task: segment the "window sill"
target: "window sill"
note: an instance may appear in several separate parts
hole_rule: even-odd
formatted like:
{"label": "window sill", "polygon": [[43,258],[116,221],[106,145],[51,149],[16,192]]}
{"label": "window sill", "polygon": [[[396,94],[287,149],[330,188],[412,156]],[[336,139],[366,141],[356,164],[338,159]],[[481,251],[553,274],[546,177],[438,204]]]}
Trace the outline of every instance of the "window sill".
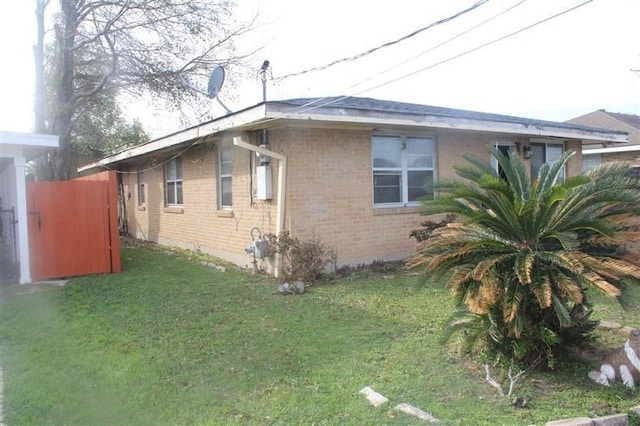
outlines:
{"label": "window sill", "polygon": [[137,210],[140,211],[146,211],[146,206],[137,206]]}
{"label": "window sill", "polygon": [[182,207],[174,206],[170,206],[168,207],[164,207],[163,212],[173,214],[182,214],[184,213],[184,209]]}
{"label": "window sill", "polygon": [[409,206],[387,207],[375,207],[374,205],[373,216],[382,215],[408,214],[420,213],[421,210],[421,206]]}
{"label": "window sill", "polygon": [[216,212],[216,216],[219,217],[223,217],[230,218],[234,217],[234,213],[233,210],[217,210]]}

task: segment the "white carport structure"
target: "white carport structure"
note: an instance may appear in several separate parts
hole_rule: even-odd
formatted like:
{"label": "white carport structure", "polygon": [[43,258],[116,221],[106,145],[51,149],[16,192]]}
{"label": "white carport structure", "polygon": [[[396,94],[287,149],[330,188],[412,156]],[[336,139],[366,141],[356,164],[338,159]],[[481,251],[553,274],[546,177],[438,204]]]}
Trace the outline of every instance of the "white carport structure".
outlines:
{"label": "white carport structure", "polygon": [[15,213],[15,222],[16,260],[19,265],[19,282],[22,284],[31,282],[29,250],[28,219],[25,173],[25,166],[28,161],[45,152],[57,148],[59,144],[59,136],[39,134],[4,131],[0,131],[0,195],[2,202],[2,209],[13,209]]}

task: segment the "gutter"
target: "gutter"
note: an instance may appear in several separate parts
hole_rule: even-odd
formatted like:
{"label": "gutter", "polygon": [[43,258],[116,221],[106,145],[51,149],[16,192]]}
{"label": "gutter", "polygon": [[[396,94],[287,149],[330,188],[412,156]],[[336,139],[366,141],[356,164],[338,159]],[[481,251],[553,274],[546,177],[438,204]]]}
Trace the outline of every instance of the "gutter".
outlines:
{"label": "gutter", "polygon": [[620,152],[636,152],[640,151],[640,145],[624,145],[626,146],[614,147],[597,148],[591,149],[583,149],[582,152],[583,155],[596,154],[617,153]]}
{"label": "gutter", "polygon": [[[276,152],[255,146],[243,141],[241,137],[234,137],[233,140],[234,145],[260,154],[278,160],[278,181],[276,207],[276,235],[281,235],[284,230],[285,192],[286,188],[286,177],[287,157]],[[275,258],[275,267],[274,276],[278,279],[282,265],[282,253],[276,253]]]}

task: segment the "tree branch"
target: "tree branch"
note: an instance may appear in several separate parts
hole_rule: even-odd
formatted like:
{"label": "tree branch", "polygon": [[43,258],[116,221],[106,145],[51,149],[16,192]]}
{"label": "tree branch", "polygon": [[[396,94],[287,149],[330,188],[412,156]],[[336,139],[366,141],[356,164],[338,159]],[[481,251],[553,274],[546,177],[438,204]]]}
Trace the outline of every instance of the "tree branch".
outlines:
{"label": "tree branch", "polygon": [[99,92],[103,90],[107,82],[115,73],[117,69],[118,62],[118,58],[117,54],[115,50],[115,42],[110,39],[106,34],[104,38],[108,45],[111,52],[111,61],[110,68],[108,72],[104,74],[100,82],[91,90],[87,92],[78,93],[72,98],[72,102],[75,102],[79,99],[93,96]]}
{"label": "tree branch", "polygon": [[505,397],[504,391],[501,385],[490,376],[489,365],[487,364],[483,364],[483,365],[485,372],[485,379],[490,385],[496,389],[501,397]]}
{"label": "tree branch", "polygon": [[508,397],[512,395],[512,392],[514,388],[517,381],[524,375],[525,371],[522,371],[518,372],[514,377],[512,374],[512,370],[513,369],[509,368],[508,375],[508,377],[510,381],[509,390],[507,396]]}

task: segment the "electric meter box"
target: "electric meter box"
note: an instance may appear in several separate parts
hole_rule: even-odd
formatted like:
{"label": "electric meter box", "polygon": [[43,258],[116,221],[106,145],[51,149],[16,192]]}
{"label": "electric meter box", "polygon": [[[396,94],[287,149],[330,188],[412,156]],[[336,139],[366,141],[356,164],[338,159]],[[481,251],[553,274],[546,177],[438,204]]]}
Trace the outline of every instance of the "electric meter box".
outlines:
{"label": "electric meter box", "polygon": [[272,199],[272,169],[270,165],[262,165],[256,167],[256,198],[260,200],[268,200]]}

